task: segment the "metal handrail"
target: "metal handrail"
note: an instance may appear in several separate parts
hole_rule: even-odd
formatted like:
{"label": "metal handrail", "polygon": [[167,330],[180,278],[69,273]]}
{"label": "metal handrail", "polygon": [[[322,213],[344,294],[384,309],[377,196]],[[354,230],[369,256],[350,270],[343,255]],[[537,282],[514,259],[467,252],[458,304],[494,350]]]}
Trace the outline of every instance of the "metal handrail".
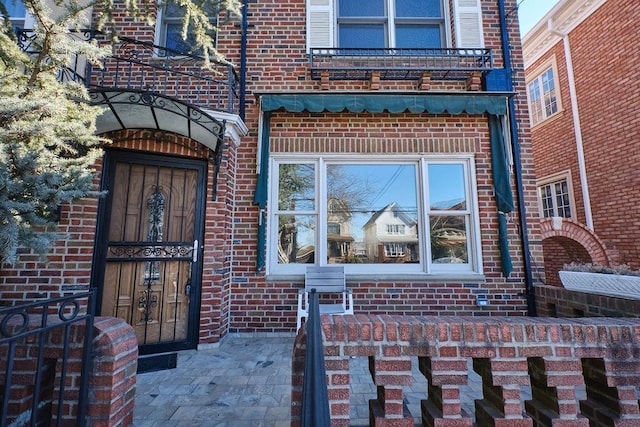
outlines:
{"label": "metal handrail", "polygon": [[309,294],[309,315],[305,323],[306,333],[306,350],[304,368],[301,423],[301,427],[319,427],[330,426],[330,416],[324,356],[318,296],[315,288]]}
{"label": "metal handrail", "polygon": [[319,78],[319,72],[324,70],[347,76],[357,76],[363,74],[356,71],[376,71],[393,72],[394,79],[400,76],[414,76],[416,72],[434,72],[436,77],[453,79],[466,77],[471,72],[484,72],[493,69],[493,59],[492,50],[487,48],[313,48],[310,52],[310,67],[313,77]]}

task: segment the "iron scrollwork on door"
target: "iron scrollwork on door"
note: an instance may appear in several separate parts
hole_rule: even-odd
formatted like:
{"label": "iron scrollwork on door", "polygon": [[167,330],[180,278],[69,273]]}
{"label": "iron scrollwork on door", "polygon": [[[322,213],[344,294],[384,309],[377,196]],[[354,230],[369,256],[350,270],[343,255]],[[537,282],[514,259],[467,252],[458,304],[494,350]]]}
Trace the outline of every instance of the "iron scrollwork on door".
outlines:
{"label": "iron scrollwork on door", "polygon": [[[154,191],[147,201],[147,205],[149,213],[147,237],[147,242],[162,242],[163,236],[164,217],[165,211],[165,196],[162,192],[162,186],[153,186]],[[145,270],[145,282],[147,286],[151,286],[151,282],[158,280],[160,276],[159,261],[148,261]],[[147,249],[155,252],[156,247]]]}
{"label": "iron scrollwork on door", "polygon": [[140,292],[140,296],[138,300],[138,310],[142,313],[142,317],[141,322],[148,323],[154,320],[151,315],[151,309],[156,307],[158,303],[158,299],[157,295],[153,292],[149,285],[146,289]]}
{"label": "iron scrollwork on door", "polygon": [[[148,216],[147,242],[151,243],[160,243],[163,239],[163,230],[166,199],[161,186],[153,186],[153,192],[147,200]],[[143,315],[142,321],[148,323],[153,320],[151,316],[151,309],[156,307],[158,298],[154,293],[152,289],[152,284],[160,279],[160,264],[158,260],[146,261],[144,277],[145,281],[146,289],[141,292],[138,303],[139,309]],[[159,256],[163,248],[152,246],[145,248],[144,252],[145,256]]]}

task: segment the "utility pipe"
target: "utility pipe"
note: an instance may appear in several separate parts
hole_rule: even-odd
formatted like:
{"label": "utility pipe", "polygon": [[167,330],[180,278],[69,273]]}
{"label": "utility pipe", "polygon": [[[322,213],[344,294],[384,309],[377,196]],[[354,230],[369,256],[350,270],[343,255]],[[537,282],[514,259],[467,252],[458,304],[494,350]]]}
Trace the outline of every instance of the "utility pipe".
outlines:
{"label": "utility pipe", "polygon": [[555,28],[551,19],[547,23],[548,30],[561,37],[563,41],[564,54],[569,88],[575,137],[580,179],[585,213],[586,227],[592,231],[594,230],[590,199],[590,194],[587,179],[586,166],[585,162],[580,118],[577,98],[570,43],[568,33],[562,32]]}
{"label": "utility pipe", "polygon": [[239,116],[244,122],[245,118],[246,84],[247,52],[247,40],[248,18],[248,0],[243,0],[242,11],[241,29],[240,74],[240,87],[239,100],[240,104],[239,109]]}
{"label": "utility pipe", "polygon": [[[510,97],[508,101],[509,107],[509,120],[511,133],[511,137],[518,204],[518,210],[520,219],[523,260],[525,269],[525,286],[528,314],[533,317],[537,316],[535,297],[528,237],[528,230],[526,218],[526,210],[524,202],[523,177],[522,179],[520,151],[518,141],[518,130],[515,109],[514,97]],[[511,70],[511,60],[509,39],[504,0],[498,0],[501,33],[502,49],[504,65],[507,75],[507,90],[513,91],[513,86]]]}

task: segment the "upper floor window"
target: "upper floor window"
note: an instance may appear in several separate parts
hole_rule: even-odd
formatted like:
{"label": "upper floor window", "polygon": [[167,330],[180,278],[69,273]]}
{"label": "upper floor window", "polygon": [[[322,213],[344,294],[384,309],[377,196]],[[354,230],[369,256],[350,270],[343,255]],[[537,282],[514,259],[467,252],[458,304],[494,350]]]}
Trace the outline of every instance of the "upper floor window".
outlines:
{"label": "upper floor window", "polygon": [[481,269],[478,217],[473,196],[474,178],[472,163],[468,157],[457,156],[446,160],[429,160],[422,157],[411,160],[382,161],[378,158],[358,159],[343,156],[283,155],[272,159],[273,183],[270,200],[277,201],[269,207],[270,239],[268,245],[269,273],[274,274],[302,274],[306,264],[344,264],[347,272],[354,274],[451,273],[479,273]]}
{"label": "upper floor window", "polygon": [[[453,45],[463,48],[483,48],[483,41],[481,0],[366,0],[307,0],[307,48],[439,48]],[[452,35],[447,30],[452,27],[456,30]],[[452,19],[454,25],[448,25]]]}
{"label": "upper floor window", "polygon": [[571,218],[573,210],[572,205],[572,199],[570,189],[570,182],[567,174],[562,174],[562,176],[556,176],[545,181],[538,186],[538,193],[541,212],[542,217],[548,218],[553,217],[558,217]]}
{"label": "upper floor window", "polygon": [[2,0],[2,4],[4,5],[7,10],[8,15],[13,27],[16,28],[25,29],[27,22],[27,14],[25,6],[22,1],[18,0]]}
{"label": "upper floor window", "polygon": [[405,225],[403,224],[387,224],[387,234],[394,235],[401,235],[405,233]]}
{"label": "upper floor window", "polygon": [[[188,28],[186,40],[182,38],[182,33],[183,21],[185,14],[184,8],[172,1],[169,1],[160,8],[156,33],[156,44],[178,52],[189,53],[194,53],[195,39],[193,33]],[[203,10],[211,20],[216,21],[218,14],[218,10],[211,6]]]}
{"label": "upper floor window", "polygon": [[443,10],[442,0],[371,0],[364,2],[360,0],[339,0],[337,22],[338,46],[346,48],[394,47],[403,48],[443,47],[445,22]]}
{"label": "upper floor window", "polygon": [[555,67],[552,65],[545,68],[543,72],[537,75],[527,83],[527,91],[530,113],[531,124],[534,126],[552,116],[560,111],[558,92],[556,81]]}

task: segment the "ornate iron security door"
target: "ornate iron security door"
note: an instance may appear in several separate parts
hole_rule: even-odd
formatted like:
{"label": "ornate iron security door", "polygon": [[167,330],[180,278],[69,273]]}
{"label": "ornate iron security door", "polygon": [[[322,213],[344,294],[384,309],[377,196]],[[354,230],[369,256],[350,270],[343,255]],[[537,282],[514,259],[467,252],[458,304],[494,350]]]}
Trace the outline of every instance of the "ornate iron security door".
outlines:
{"label": "ornate iron security door", "polygon": [[108,195],[101,222],[104,232],[101,240],[102,276],[101,315],[123,318],[135,328],[142,354],[146,354],[195,347],[201,265],[199,261],[202,238],[202,217],[206,163],[164,158],[157,156],[126,156],[119,152],[110,154],[106,163]]}

